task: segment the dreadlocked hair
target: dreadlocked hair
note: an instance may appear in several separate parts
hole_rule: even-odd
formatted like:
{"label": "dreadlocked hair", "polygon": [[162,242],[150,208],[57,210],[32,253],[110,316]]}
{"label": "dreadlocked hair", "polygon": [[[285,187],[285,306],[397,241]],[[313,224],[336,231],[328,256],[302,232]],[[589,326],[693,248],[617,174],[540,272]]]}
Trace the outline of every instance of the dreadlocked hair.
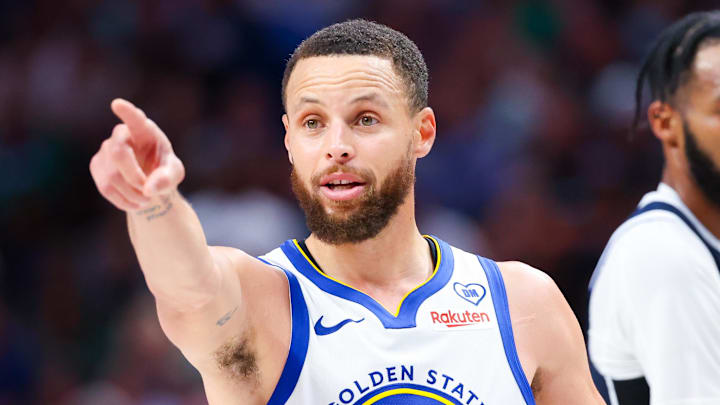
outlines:
{"label": "dreadlocked hair", "polygon": [[712,39],[720,39],[720,10],[697,12],[689,14],[665,29],[656,40],[649,53],[644,60],[637,78],[635,97],[635,112],[630,135],[637,132],[642,114],[642,98],[644,86],[647,81],[650,91],[650,99],[671,103],[678,89],[689,79],[693,62],[696,54],[701,45]]}

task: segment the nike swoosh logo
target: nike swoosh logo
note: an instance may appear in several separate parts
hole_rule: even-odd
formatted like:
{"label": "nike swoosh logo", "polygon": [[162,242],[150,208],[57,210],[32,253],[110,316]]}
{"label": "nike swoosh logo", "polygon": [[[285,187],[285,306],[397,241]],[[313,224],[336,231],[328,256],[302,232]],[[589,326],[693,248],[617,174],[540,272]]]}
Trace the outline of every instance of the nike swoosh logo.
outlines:
{"label": "nike swoosh logo", "polygon": [[342,321],[335,325],[328,327],[323,326],[321,322],[324,316],[321,316],[315,324],[314,328],[316,335],[321,336],[331,334],[338,331],[338,330],[350,322],[357,323],[363,322],[364,318],[358,320],[346,319]]}

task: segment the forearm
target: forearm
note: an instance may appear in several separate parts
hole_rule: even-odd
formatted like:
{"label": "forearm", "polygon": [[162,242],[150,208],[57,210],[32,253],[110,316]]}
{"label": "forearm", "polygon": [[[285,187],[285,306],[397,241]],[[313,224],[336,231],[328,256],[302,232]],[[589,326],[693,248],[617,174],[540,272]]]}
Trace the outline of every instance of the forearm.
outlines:
{"label": "forearm", "polygon": [[149,288],[156,298],[170,302],[179,307],[198,307],[212,298],[219,288],[220,280],[209,249],[200,223],[194,211],[189,204],[176,190],[167,196],[155,197],[149,207],[135,212],[127,212],[128,227],[131,240]]}

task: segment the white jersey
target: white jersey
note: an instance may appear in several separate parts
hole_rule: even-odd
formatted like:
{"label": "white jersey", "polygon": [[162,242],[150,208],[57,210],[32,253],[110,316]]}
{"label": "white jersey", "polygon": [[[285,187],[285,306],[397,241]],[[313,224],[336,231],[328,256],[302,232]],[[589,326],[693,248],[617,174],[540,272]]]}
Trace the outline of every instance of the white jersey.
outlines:
{"label": "white jersey", "polygon": [[623,396],[644,394],[652,405],[720,405],[720,270],[717,263],[720,258],[720,242],[699,222],[673,189],[661,183],[657,190],[646,194],[639,204],[638,211],[614,232],[601,258],[590,283],[591,294],[589,310],[589,352],[592,363],[603,376],[608,387],[610,404],[636,403],[624,401]]}
{"label": "white jersey", "polygon": [[[287,362],[269,404],[369,404],[410,404],[525,405],[534,404],[531,388],[520,364],[514,342],[504,284],[497,266],[493,261],[464,252],[432,237],[428,237],[436,247],[438,259],[431,278],[407,294],[395,313],[391,313],[366,294],[328,276],[317,268],[295,240],[290,240],[260,259],[285,271],[289,281],[292,312],[292,340]],[[367,263],[375,267],[381,263]]]}

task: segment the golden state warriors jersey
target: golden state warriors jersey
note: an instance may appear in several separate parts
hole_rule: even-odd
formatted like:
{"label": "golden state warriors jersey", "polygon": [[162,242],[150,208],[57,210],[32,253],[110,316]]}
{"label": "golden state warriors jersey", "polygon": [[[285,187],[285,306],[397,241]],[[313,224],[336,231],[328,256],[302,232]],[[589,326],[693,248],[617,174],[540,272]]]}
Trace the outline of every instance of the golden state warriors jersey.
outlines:
{"label": "golden state warriors jersey", "polygon": [[[269,404],[387,405],[400,404],[420,405],[433,404],[458,405],[535,405],[531,390],[518,358],[513,336],[505,289],[501,274],[495,262],[457,249],[434,237],[428,237],[435,245],[438,256],[433,274],[428,280],[407,294],[395,312],[391,313],[366,294],[326,275],[315,266],[296,240],[291,240],[259,259],[283,270],[289,279],[292,320],[292,339],[287,361]],[[375,267],[382,263],[368,263]]]}

